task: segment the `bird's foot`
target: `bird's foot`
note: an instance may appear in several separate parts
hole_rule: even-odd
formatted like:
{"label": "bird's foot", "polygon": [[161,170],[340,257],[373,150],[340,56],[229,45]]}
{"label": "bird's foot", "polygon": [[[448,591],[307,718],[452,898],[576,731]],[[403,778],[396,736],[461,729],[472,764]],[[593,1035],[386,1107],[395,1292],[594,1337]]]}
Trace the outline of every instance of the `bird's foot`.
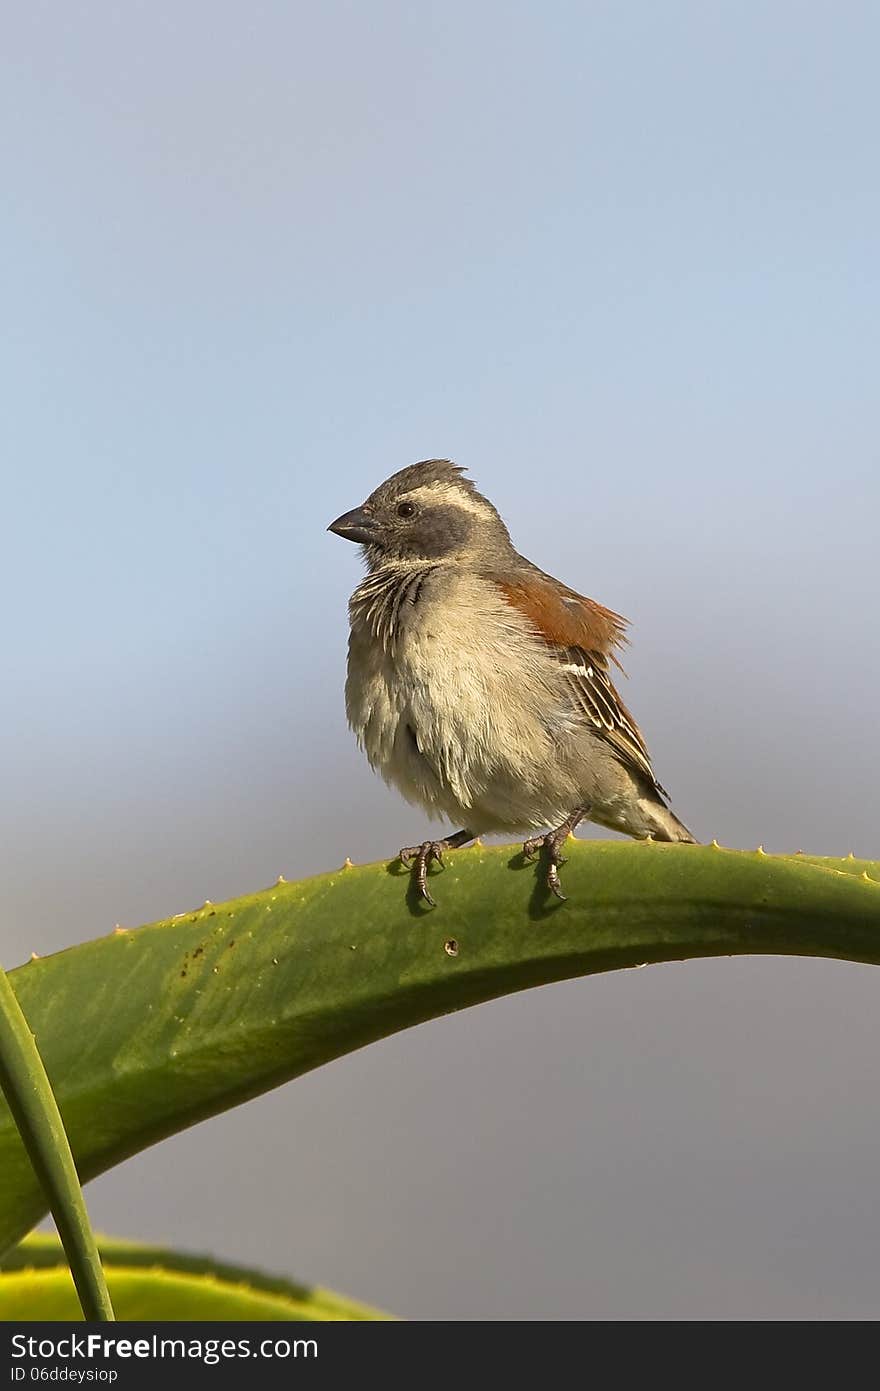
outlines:
{"label": "bird's foot", "polygon": [[568,817],[561,825],[542,836],[533,837],[525,841],[522,848],[523,857],[528,861],[532,861],[543,851],[546,860],[545,887],[561,901],[566,901],[566,896],[562,893],[558,870],[560,865],[566,863],[566,858],[561,853],[561,848],[567,838],[587,813],[588,808],[579,808]]}
{"label": "bird's foot", "polygon": [[559,866],[566,863],[566,858],[561,853],[561,846],[569,833],[567,827],[562,833],[558,830],[527,840],[523,845],[523,856],[528,861],[533,861],[543,850],[546,860],[545,886],[561,901],[566,901],[566,896],[562,893],[558,871]]}
{"label": "bird's foot", "polygon": [[418,846],[401,848],[398,858],[406,866],[414,860],[412,868],[414,881],[418,892],[418,896],[432,907],[437,906],[427,887],[427,878],[430,865],[435,862],[444,868],[443,852],[458,848],[474,838],[470,831],[464,830],[441,840],[427,841]]}

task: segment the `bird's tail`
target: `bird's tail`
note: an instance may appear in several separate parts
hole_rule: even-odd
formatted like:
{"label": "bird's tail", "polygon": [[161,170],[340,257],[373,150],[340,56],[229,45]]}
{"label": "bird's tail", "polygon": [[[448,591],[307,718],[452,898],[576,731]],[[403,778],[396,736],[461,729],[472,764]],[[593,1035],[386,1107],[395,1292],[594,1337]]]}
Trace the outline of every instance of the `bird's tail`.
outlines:
{"label": "bird's tail", "polygon": [[670,809],[665,806],[658,800],[641,799],[641,807],[653,838],[657,841],[698,844],[697,840],[689,830]]}

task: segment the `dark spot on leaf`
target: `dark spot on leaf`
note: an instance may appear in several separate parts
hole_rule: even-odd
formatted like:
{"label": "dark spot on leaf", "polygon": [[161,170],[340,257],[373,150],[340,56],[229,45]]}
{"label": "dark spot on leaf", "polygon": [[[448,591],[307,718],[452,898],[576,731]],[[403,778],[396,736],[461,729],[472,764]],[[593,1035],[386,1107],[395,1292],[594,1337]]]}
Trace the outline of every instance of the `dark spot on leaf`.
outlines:
{"label": "dark spot on leaf", "polygon": [[444,949],[447,955],[454,957],[458,955],[459,949],[459,945],[456,939],[451,938],[444,941]]}

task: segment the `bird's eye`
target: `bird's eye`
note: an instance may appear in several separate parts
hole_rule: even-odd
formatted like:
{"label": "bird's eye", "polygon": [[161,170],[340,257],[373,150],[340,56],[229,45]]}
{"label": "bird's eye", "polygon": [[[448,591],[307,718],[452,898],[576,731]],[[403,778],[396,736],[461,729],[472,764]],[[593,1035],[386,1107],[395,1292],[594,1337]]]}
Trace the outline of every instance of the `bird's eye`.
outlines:
{"label": "bird's eye", "polygon": [[405,501],[398,504],[396,510],[398,517],[407,518],[413,516],[417,510],[414,503]]}

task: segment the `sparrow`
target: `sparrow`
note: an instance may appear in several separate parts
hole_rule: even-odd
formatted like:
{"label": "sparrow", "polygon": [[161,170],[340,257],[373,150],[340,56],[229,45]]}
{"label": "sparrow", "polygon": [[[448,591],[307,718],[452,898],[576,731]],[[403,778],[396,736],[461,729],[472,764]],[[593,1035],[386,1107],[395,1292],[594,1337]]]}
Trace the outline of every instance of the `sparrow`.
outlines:
{"label": "sparrow", "polygon": [[367,574],[351,596],[346,701],[348,721],[371,766],[409,802],[463,827],[453,834],[399,850],[399,859],[412,868],[418,896],[434,907],[428,884],[429,865],[485,832],[533,832],[522,845],[525,859],[543,858],[545,888],[563,900],[559,874],[564,841],[584,819],[640,839],[695,843],[695,838],[669,808],[668,795],[655,776],[643,735],[613,684],[609,670],[626,638],[627,619],[564,585],[519,554],[498,511],[453,461],[432,458],[401,469],[376,488],[362,505],[338,517],[327,530],[361,546]]}

